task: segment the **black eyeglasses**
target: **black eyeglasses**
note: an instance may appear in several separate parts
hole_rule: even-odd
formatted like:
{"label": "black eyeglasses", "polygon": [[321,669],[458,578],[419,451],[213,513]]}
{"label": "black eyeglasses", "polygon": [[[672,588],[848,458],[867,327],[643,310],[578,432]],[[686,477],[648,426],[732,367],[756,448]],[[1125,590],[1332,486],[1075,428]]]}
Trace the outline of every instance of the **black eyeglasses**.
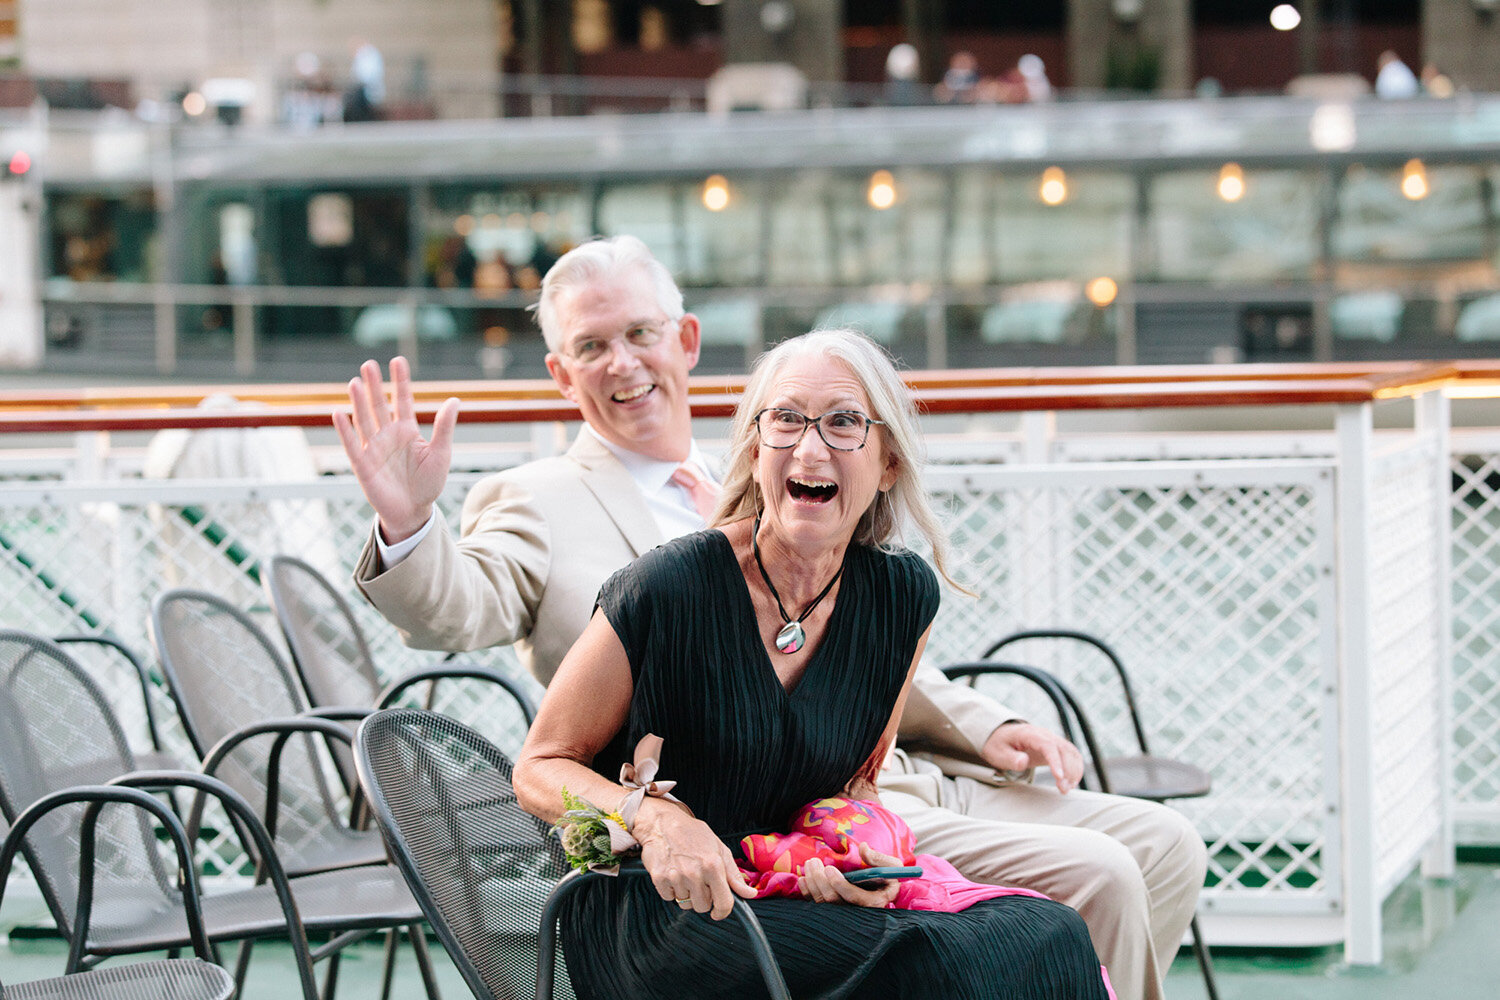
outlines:
{"label": "black eyeglasses", "polygon": [[814,419],[798,411],[784,408],[766,408],[756,414],[755,419],[760,441],[764,446],[776,449],[792,448],[801,441],[809,426],[816,426],[820,437],[829,448],[842,451],[857,451],[865,446],[870,425],[884,425],[884,421],[870,418],[857,411],[845,410],[829,411]]}

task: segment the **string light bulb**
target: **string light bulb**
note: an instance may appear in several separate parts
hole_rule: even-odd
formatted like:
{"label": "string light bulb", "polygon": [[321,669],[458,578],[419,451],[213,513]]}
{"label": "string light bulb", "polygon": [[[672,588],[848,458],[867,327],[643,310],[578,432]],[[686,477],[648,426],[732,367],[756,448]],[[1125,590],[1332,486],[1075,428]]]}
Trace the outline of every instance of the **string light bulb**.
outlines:
{"label": "string light bulb", "polygon": [[1050,166],[1044,170],[1039,191],[1039,196],[1044,203],[1050,206],[1057,206],[1066,200],[1068,196],[1067,178],[1063,170],[1056,166]]}
{"label": "string light bulb", "polygon": [[708,177],[704,183],[701,196],[703,207],[712,212],[719,212],[725,209],[730,201],[730,191],[726,178],[719,174],[715,174]]}
{"label": "string light bulb", "polygon": [[1400,187],[1403,195],[1410,200],[1420,200],[1426,197],[1430,191],[1425,166],[1420,159],[1414,158],[1407,161],[1403,168]]}
{"label": "string light bulb", "polygon": [[1302,23],[1302,17],[1299,11],[1292,5],[1285,2],[1274,7],[1270,13],[1269,19],[1271,25],[1275,30],[1284,32],[1296,29]]}
{"label": "string light bulb", "polygon": [[1100,309],[1106,307],[1115,301],[1119,291],[1117,283],[1111,278],[1107,276],[1099,276],[1088,282],[1085,288],[1085,294],[1091,303]]}
{"label": "string light bulb", "polygon": [[882,169],[876,171],[871,175],[867,190],[867,200],[870,206],[878,210],[884,210],[893,206],[897,199],[897,192],[893,175],[890,171]]}
{"label": "string light bulb", "polygon": [[1231,162],[1224,164],[1220,171],[1217,184],[1217,191],[1222,200],[1228,202],[1236,202],[1242,198],[1246,191],[1246,186],[1243,169],[1236,163]]}

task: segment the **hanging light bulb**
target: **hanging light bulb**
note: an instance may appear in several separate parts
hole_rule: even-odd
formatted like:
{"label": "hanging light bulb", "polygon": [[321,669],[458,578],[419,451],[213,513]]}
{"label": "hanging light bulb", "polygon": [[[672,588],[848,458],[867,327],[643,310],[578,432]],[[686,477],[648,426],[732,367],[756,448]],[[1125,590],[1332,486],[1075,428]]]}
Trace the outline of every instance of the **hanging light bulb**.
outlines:
{"label": "hanging light bulb", "polygon": [[730,199],[730,190],[726,179],[721,175],[715,174],[707,178],[702,189],[702,202],[705,208],[713,212],[720,212],[728,206]]}
{"label": "hanging light bulb", "polygon": [[1060,167],[1050,166],[1044,170],[1039,191],[1039,196],[1044,203],[1051,206],[1059,205],[1067,199],[1068,191],[1066,175]]}
{"label": "hanging light bulb", "polygon": [[1085,288],[1085,294],[1092,304],[1099,308],[1103,308],[1113,303],[1117,296],[1119,291],[1117,283],[1111,278],[1107,276],[1100,276],[1088,282]]}
{"label": "hanging light bulb", "polygon": [[1402,174],[1401,187],[1402,194],[1410,200],[1421,200],[1429,194],[1429,185],[1424,163],[1419,159],[1413,158],[1404,165]]}
{"label": "hanging light bulb", "polygon": [[867,190],[867,202],[874,208],[878,210],[884,210],[893,206],[898,198],[894,178],[889,170],[876,170],[871,176]]}
{"label": "hanging light bulb", "polygon": [[1290,4],[1282,3],[1274,7],[1270,13],[1269,19],[1271,25],[1275,30],[1284,32],[1294,30],[1301,24],[1302,16],[1296,8]]}
{"label": "hanging light bulb", "polygon": [[1220,170],[1217,186],[1217,190],[1220,198],[1228,202],[1236,202],[1245,195],[1246,187],[1243,169],[1236,163],[1231,162],[1225,164]]}

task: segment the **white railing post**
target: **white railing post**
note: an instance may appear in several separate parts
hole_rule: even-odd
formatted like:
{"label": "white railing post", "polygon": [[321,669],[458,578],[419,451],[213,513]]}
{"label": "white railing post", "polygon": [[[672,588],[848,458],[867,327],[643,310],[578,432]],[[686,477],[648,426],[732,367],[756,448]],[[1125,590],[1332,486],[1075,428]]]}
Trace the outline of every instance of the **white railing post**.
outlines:
{"label": "white railing post", "polygon": [[1351,965],[1378,965],[1381,960],[1381,904],[1376,867],[1375,776],[1373,772],[1374,702],[1371,681],[1370,501],[1373,487],[1372,464],[1373,424],[1371,403],[1339,406],[1336,416],[1338,577],[1339,586],[1339,678],[1342,814],[1341,837],[1344,861],[1345,957]]}
{"label": "white railing post", "polygon": [[1441,814],[1437,835],[1423,856],[1421,873],[1432,878],[1450,878],[1455,874],[1454,779],[1452,764],[1454,732],[1453,715],[1453,696],[1452,543],[1451,402],[1443,391],[1433,389],[1415,400],[1416,429],[1419,436],[1426,439],[1432,455],[1433,495],[1438,501],[1433,507],[1436,571],[1434,575],[1436,583],[1435,661],[1438,665],[1436,681],[1441,738],[1438,751]]}

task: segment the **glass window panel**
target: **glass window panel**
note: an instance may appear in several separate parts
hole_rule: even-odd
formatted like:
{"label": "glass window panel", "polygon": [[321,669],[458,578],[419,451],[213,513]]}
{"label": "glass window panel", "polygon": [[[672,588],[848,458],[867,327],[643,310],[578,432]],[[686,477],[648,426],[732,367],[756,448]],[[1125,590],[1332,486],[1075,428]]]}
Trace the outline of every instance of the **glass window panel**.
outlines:
{"label": "glass window panel", "polygon": [[[185,220],[182,232],[182,279],[187,283],[221,285],[231,283],[231,269],[235,278],[251,277],[252,282],[276,283],[280,280],[262,273],[268,266],[276,276],[282,272],[279,256],[261,245],[265,237],[264,221],[259,210],[260,197],[248,188],[224,188],[193,185],[185,188],[179,203]],[[234,258],[233,265],[224,256],[226,245]],[[234,231],[228,234],[224,228],[227,221]]]}
{"label": "glass window panel", "polygon": [[1048,205],[1041,200],[1042,173],[1024,175],[1002,174],[975,168],[959,216],[961,226],[977,230],[960,237],[958,245],[988,247],[990,280],[1006,283],[1061,279],[1086,280],[1100,275],[1125,276],[1129,267],[1129,222],[1134,202],[1133,181],[1126,175],[1095,172],[1065,171],[1066,196],[1060,204]]}
{"label": "glass window panel", "polygon": [[1338,208],[1333,234],[1333,250],[1337,260],[1362,263],[1478,260],[1494,250],[1486,242],[1487,227],[1482,168],[1463,165],[1425,166],[1426,196],[1413,199],[1402,194],[1403,168],[1377,169],[1354,165],[1345,173],[1338,194]]}
{"label": "glass window panel", "polygon": [[952,171],[953,222],[947,249],[947,281],[956,286],[977,286],[991,283],[996,270],[994,256],[995,233],[998,223],[996,215],[994,173],[985,169],[964,169]]}
{"label": "glass window panel", "polygon": [[488,297],[539,287],[541,277],[561,253],[589,237],[587,208],[581,186],[574,184],[497,186],[493,184],[449,183],[434,187],[423,220],[421,252],[424,283],[430,287],[453,290],[472,289]]}
{"label": "glass window panel", "polygon": [[1173,171],[1151,179],[1149,228],[1154,259],[1146,277],[1169,281],[1252,282],[1312,277],[1319,258],[1318,174],[1307,170],[1244,170],[1242,197],[1230,202],[1219,195],[1220,170]]}
{"label": "glass window panel", "polygon": [[633,235],[640,239],[673,275],[682,275],[686,262],[686,254],[680,232],[682,194],[679,190],[686,182],[611,183],[602,192],[598,206],[599,229],[603,235]]}
{"label": "glass window panel", "polygon": [[837,175],[829,179],[829,204],[832,210],[837,280],[847,284],[876,285],[942,281],[944,236],[947,225],[948,173],[935,169],[907,168],[893,171]]}
{"label": "glass window panel", "polygon": [[770,209],[770,255],[767,264],[766,284],[774,286],[816,286],[833,284],[835,272],[832,191],[834,176],[825,171],[809,169],[775,178]]}
{"label": "glass window panel", "polygon": [[56,191],[48,195],[48,221],[50,240],[49,277],[60,277],[78,281],[146,282],[160,280],[160,267],[157,216],[153,192],[149,187],[124,191]]}
{"label": "glass window panel", "polygon": [[[259,220],[264,224],[261,280],[267,284],[320,287],[401,287],[408,284],[410,195],[407,189],[332,188],[328,189],[278,188],[266,191]],[[333,218],[343,212],[346,198],[349,228],[347,243],[335,231],[342,223]],[[215,210],[216,229],[224,217]]]}
{"label": "glass window panel", "polygon": [[764,201],[768,184],[765,179],[717,175],[679,189],[683,222],[683,267],[675,274],[682,286],[715,287],[755,286],[762,283]]}

